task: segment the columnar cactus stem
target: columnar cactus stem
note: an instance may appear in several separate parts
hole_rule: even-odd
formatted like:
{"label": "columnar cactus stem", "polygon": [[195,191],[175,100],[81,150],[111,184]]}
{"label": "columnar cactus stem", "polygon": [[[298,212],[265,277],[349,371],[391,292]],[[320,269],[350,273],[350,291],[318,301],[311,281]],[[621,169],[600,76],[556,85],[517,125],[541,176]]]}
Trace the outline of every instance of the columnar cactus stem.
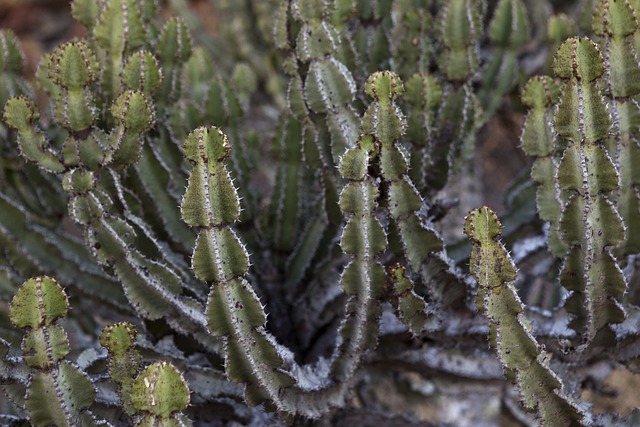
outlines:
{"label": "columnar cactus stem", "polygon": [[137,332],[134,326],[126,321],[121,323],[109,325],[104,328],[100,336],[100,344],[107,349],[109,355],[108,362],[109,374],[111,378],[118,386],[121,403],[125,412],[131,416],[135,414],[136,410],[132,403],[132,394],[135,378],[141,367],[141,356],[135,347],[135,343]]}
{"label": "columnar cactus stem", "polygon": [[25,409],[29,416],[32,424],[38,426],[92,426],[97,425],[93,416],[87,409],[95,400],[95,390],[89,378],[75,366],[63,358],[70,352],[65,330],[57,324],[58,320],[66,315],[69,306],[66,294],[53,279],[46,277],[37,277],[24,283],[18,291],[11,304],[9,317],[14,325],[26,330],[22,345],[24,361],[32,370],[28,385]]}
{"label": "columnar cactus stem", "polygon": [[[29,158],[43,167],[51,167],[53,172],[64,172],[63,187],[70,196],[69,211],[73,220],[84,228],[87,244],[98,262],[117,276],[131,304],[148,319],[158,319],[164,317],[179,330],[194,334],[206,347],[215,348],[214,340],[206,333],[206,319],[198,302],[182,295],[179,275],[169,267],[147,258],[132,246],[137,233],[131,224],[114,214],[114,202],[104,193],[102,185],[110,185],[108,179],[114,179],[119,202],[127,206],[117,182],[117,171],[122,171],[136,161],[141,151],[142,141],[141,136],[154,122],[153,108],[142,92],[127,90],[114,101],[111,111],[116,125],[109,135],[94,125],[92,98],[89,91],[90,83],[96,80],[96,63],[91,50],[81,43],[74,42],[63,45],[55,51],[52,57],[51,76],[61,95],[56,104],[56,120],[68,130],[69,135],[59,156],[48,150],[49,143],[35,124],[36,112],[34,104],[24,98],[13,98],[4,109],[7,123],[18,130],[19,138],[39,147],[37,152],[52,153],[46,156]],[[97,176],[93,171],[104,171],[108,172]]]}
{"label": "columnar cactus stem", "polygon": [[393,2],[383,2],[367,0],[337,0],[333,20],[341,35],[342,41],[340,47],[339,56],[342,62],[353,72],[358,84],[362,84],[366,77],[377,70],[391,68],[389,53],[392,49],[390,39],[392,22],[391,18]]}
{"label": "columnar cactus stem", "polygon": [[637,188],[640,184],[640,176],[635,165],[640,161],[640,148],[638,141],[640,122],[640,109],[634,100],[640,93],[640,66],[637,60],[636,49],[633,43],[634,37],[640,37],[636,13],[628,1],[612,1],[607,0],[598,2],[593,24],[594,32],[600,37],[599,46],[604,55],[604,65],[605,73],[603,79],[604,93],[608,101],[609,111],[612,118],[612,128],[607,143],[609,154],[620,175],[619,187],[612,199],[617,201],[617,207],[626,227],[626,239],[613,251],[618,255],[628,255],[640,252],[640,241],[634,237],[640,230],[640,200],[637,193]]}
{"label": "columnar cactus stem", "polygon": [[278,405],[281,389],[292,385],[294,380],[282,371],[283,357],[264,329],[266,315],[254,290],[244,277],[249,267],[248,255],[243,245],[229,226],[239,218],[240,206],[238,196],[223,162],[228,157],[230,146],[227,137],[216,127],[197,129],[190,134],[184,144],[185,155],[194,165],[182,204],[183,219],[188,225],[200,228],[192,259],[192,266],[197,277],[211,285],[207,311],[209,329],[214,336],[225,337],[225,361],[227,374],[232,381],[247,383],[246,396],[250,404],[257,404],[266,399],[270,399]]}
{"label": "columnar cactus stem", "polygon": [[[356,84],[351,74],[345,65],[336,59],[335,54],[340,41],[337,31],[329,21],[329,13],[324,0],[291,0],[290,5],[290,12],[294,20],[301,26],[295,38],[295,58],[307,70],[305,75],[300,75],[299,66],[291,67],[292,78],[290,82],[290,103],[294,96],[300,97],[301,104],[309,117],[317,113],[323,121],[312,119],[318,127],[320,123],[329,132],[330,138],[324,142],[324,138],[317,140],[320,145],[319,150],[324,166],[337,165],[340,157],[346,149],[354,145],[357,138],[358,118],[351,105],[356,92]],[[323,144],[330,141],[329,147]],[[300,116],[296,115],[297,119],[302,120]],[[298,108],[291,106],[293,111]]]}
{"label": "columnar cactus stem", "polygon": [[490,114],[502,104],[502,97],[513,89],[518,82],[518,65],[517,56],[518,52],[529,40],[529,26],[526,8],[522,0],[500,0],[496,6],[489,28],[489,37],[495,47],[493,53],[484,70],[482,88],[479,97],[483,104],[486,114]]}
{"label": "columnar cactus stem", "polygon": [[624,240],[624,226],[616,208],[609,199],[611,193],[617,189],[619,181],[618,173],[604,146],[611,124],[607,110],[596,83],[604,71],[603,61],[596,45],[587,39],[571,38],[563,44],[557,52],[554,67],[556,74],[566,82],[555,120],[555,127],[559,135],[572,142],[565,151],[558,168],[557,177],[560,188],[572,193],[564,209],[560,223],[564,241],[569,247],[569,253],[565,259],[560,278],[562,285],[573,293],[566,302],[567,310],[575,316],[571,324],[580,334],[585,343],[596,345],[610,345],[615,336],[610,324],[623,322],[625,314],[620,302],[626,288],[626,280],[610,249]]}
{"label": "columnar cactus stem", "polygon": [[471,80],[479,68],[479,41],[482,17],[484,12],[484,2],[480,0],[455,0],[444,2],[437,18],[442,45],[442,49],[437,62],[448,83],[443,89],[443,101],[439,120],[440,124],[436,147],[432,151],[432,164],[434,169],[432,181],[433,191],[438,191],[446,184],[450,170],[456,170],[460,167],[461,161],[473,151],[474,141],[473,131],[479,123],[482,113],[480,104],[471,87]]}
{"label": "columnar cactus stem", "polygon": [[[443,164],[438,164],[437,159],[447,158],[449,146],[443,141],[439,141],[439,109],[441,105],[443,93],[442,86],[434,75],[420,73],[412,75],[406,83],[405,99],[411,107],[407,122],[406,137],[412,145],[411,149],[409,176],[421,194],[426,194],[439,187],[438,182],[443,183],[446,179],[447,170],[442,171],[438,170]],[[442,181],[441,173],[446,175]]]}
{"label": "columnar cactus stem", "polygon": [[343,156],[340,166],[341,176],[349,181],[341,193],[340,200],[340,208],[348,217],[341,239],[342,250],[352,256],[351,261],[342,273],[341,283],[344,291],[349,297],[347,304],[345,319],[340,328],[340,334],[342,341],[335,354],[332,369],[338,381],[344,381],[352,376],[364,351],[374,346],[377,341],[377,324],[380,313],[380,307],[377,301],[384,291],[385,275],[384,267],[375,259],[386,249],[386,238],[384,230],[375,216],[379,191],[375,179],[369,175],[368,171],[372,163],[372,158],[378,155],[376,142],[372,135],[360,136],[357,147],[351,149]]}
{"label": "columnar cactus stem", "polygon": [[525,120],[521,137],[522,147],[526,154],[535,158],[531,173],[532,178],[537,186],[537,204],[539,217],[550,224],[548,240],[551,251],[555,257],[562,257],[566,252],[567,248],[561,239],[559,224],[563,205],[560,199],[560,190],[555,178],[557,169],[557,156],[559,151],[552,126],[552,108],[557,104],[560,94],[560,88],[551,78],[544,76],[537,76],[530,79],[522,90],[522,102],[529,110]]}
{"label": "columnar cactus stem", "polygon": [[401,78],[408,79],[413,73],[427,73],[432,62],[434,46],[431,45],[433,37],[434,19],[429,10],[427,4],[419,6],[410,0],[393,1],[392,10],[393,30],[391,34],[391,46],[393,54],[394,68]]}
{"label": "columnar cactus stem", "polygon": [[450,269],[443,257],[443,244],[440,237],[433,228],[418,216],[418,211],[424,207],[425,203],[409,178],[407,153],[399,142],[404,131],[405,119],[395,102],[404,92],[403,83],[396,74],[389,72],[379,72],[371,75],[365,84],[365,91],[373,100],[363,118],[362,132],[375,137],[375,142],[380,145],[380,156],[381,178],[388,187],[388,199],[387,203],[390,218],[397,226],[407,259],[412,270],[421,274],[424,286],[432,292],[433,299],[438,303],[447,306],[463,303],[466,296],[466,289],[464,284]]}
{"label": "columnar cactus stem", "polygon": [[532,329],[524,314],[524,308],[512,283],[516,277],[516,268],[503,245],[498,239],[502,231],[502,226],[494,212],[486,206],[470,212],[465,219],[464,232],[473,242],[470,263],[471,273],[478,283],[477,306],[491,321],[490,342],[497,352],[505,371],[507,378],[518,385],[525,407],[538,413],[543,426],[568,426],[583,425],[584,417],[578,408],[564,392],[561,380],[549,367],[549,356],[532,335]]}

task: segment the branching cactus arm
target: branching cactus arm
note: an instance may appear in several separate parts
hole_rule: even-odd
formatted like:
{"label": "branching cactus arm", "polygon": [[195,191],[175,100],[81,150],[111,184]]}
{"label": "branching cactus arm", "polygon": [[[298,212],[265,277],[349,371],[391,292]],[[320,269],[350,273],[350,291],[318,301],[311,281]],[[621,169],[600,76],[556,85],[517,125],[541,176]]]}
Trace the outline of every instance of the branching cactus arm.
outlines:
{"label": "branching cactus arm", "polygon": [[[50,70],[53,83],[62,97],[56,101],[56,120],[68,130],[69,135],[57,161],[65,174],[63,181],[65,191],[70,194],[69,211],[72,219],[84,228],[87,244],[100,264],[109,269],[118,277],[129,300],[137,310],[150,319],[165,317],[179,330],[195,334],[207,346],[215,348],[214,340],[206,333],[206,323],[200,304],[189,298],[180,296],[181,290],[179,276],[168,266],[149,259],[134,247],[136,232],[131,224],[112,213],[114,202],[104,191],[105,180],[137,161],[142,147],[141,136],[154,122],[153,107],[142,92],[128,90],[119,95],[113,103],[111,111],[115,124],[112,132],[108,135],[94,125],[92,97],[90,93],[90,83],[96,79],[95,57],[85,44],[75,42],[63,45],[56,50],[51,59],[53,66]],[[24,98],[14,98],[6,105],[5,112],[9,125],[17,127],[19,135],[35,135],[39,147],[49,147],[48,142],[35,126],[35,105]],[[34,159],[38,164],[46,166],[52,157]],[[166,304],[182,313],[171,315]],[[108,165],[107,173],[96,175],[93,171],[103,170]]]}
{"label": "branching cactus arm", "polygon": [[491,322],[490,342],[497,352],[505,370],[507,378],[518,385],[525,407],[537,412],[544,426],[574,426],[583,425],[584,417],[576,405],[564,392],[561,380],[549,367],[548,355],[532,334],[531,326],[524,316],[524,308],[511,281],[516,279],[516,268],[503,245],[498,239],[502,231],[502,226],[494,212],[484,207],[470,212],[465,220],[464,231],[473,243],[470,262],[470,269],[479,286],[477,305]]}

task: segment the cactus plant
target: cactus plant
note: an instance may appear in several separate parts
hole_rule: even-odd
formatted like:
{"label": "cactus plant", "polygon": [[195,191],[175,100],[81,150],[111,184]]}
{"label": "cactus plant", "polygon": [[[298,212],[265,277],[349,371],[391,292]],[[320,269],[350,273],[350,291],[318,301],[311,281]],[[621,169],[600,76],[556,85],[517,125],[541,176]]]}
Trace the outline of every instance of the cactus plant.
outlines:
{"label": "cactus plant", "polygon": [[[10,302],[8,316],[0,316],[0,423],[12,425],[324,425],[371,424],[385,418],[391,425],[418,425],[416,405],[439,407],[428,420],[435,425],[496,425],[503,416],[525,425],[634,425],[639,413],[605,413],[583,399],[590,383],[597,392],[612,369],[638,372],[638,243],[634,237],[640,220],[637,173],[639,117],[638,2],[627,0],[586,1],[543,22],[544,6],[518,0],[259,0],[216,2],[221,31],[217,37],[193,31],[198,16],[170,17],[155,0],[72,0],[71,14],[87,29],[84,38],[62,43],[42,58],[33,81],[26,77],[19,41],[9,30],[0,31],[0,102],[5,110],[0,128],[0,299]],[[464,231],[470,240],[450,238],[456,180],[469,172],[482,125],[498,122],[506,113],[524,116],[520,145],[533,164],[510,189],[502,224],[490,208],[475,209],[466,217]],[[452,416],[448,399],[479,405],[467,421]],[[487,387],[496,392],[491,405],[485,405]]]}

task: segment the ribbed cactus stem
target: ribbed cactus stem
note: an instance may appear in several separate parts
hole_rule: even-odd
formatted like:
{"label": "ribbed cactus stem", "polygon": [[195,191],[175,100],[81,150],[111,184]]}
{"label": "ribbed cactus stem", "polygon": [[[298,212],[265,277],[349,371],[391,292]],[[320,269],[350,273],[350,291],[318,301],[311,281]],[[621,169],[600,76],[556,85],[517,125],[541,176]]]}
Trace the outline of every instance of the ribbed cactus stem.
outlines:
{"label": "ribbed cactus stem", "polygon": [[108,353],[108,368],[110,377],[118,386],[121,403],[125,412],[131,416],[136,412],[132,402],[132,392],[136,376],[141,367],[141,356],[135,347],[135,343],[137,332],[134,326],[126,321],[121,323],[109,325],[104,328],[99,339],[101,345],[107,349]]}
{"label": "ribbed cactus stem", "polygon": [[351,377],[365,350],[374,346],[377,342],[378,320],[380,313],[380,307],[377,299],[384,293],[385,274],[384,267],[375,259],[386,249],[386,238],[384,230],[375,216],[379,191],[375,179],[369,175],[368,171],[374,157],[379,156],[373,135],[360,136],[357,147],[350,149],[341,159],[340,170],[341,176],[349,181],[340,195],[340,206],[348,219],[341,238],[341,247],[352,259],[343,272],[341,282],[343,290],[350,297],[347,302],[346,315],[339,332],[342,342],[335,353],[332,369],[337,380],[341,382]]}
{"label": "ribbed cactus stem", "polygon": [[413,73],[425,73],[429,71],[435,46],[433,46],[434,19],[429,10],[427,4],[419,5],[410,0],[393,1],[391,16],[393,20],[393,27],[390,38],[394,64],[394,69],[402,79],[408,79]]}
{"label": "ribbed cactus stem", "polygon": [[216,127],[196,129],[188,136],[184,144],[185,155],[194,165],[182,204],[182,219],[190,226],[200,228],[192,258],[192,266],[197,277],[211,285],[207,311],[209,329],[213,335],[225,338],[225,362],[227,374],[232,381],[247,383],[246,398],[250,404],[257,404],[269,398],[281,409],[286,409],[280,402],[281,389],[293,385],[293,379],[282,371],[283,359],[280,349],[265,332],[266,314],[255,292],[244,276],[249,268],[248,253],[230,226],[239,218],[240,206],[236,190],[224,165],[231,147],[226,136]]}
{"label": "ribbed cactus stem", "polygon": [[549,223],[548,243],[553,255],[560,258],[566,253],[567,247],[561,239],[559,224],[563,206],[560,196],[560,189],[555,178],[557,170],[559,148],[554,134],[552,121],[553,109],[559,100],[560,88],[549,76],[535,76],[529,80],[523,89],[521,97],[523,104],[529,109],[525,120],[521,137],[522,148],[526,154],[535,158],[531,171],[531,176],[537,187],[537,201],[538,213],[541,219]]}
{"label": "ribbed cactus stem", "polygon": [[390,218],[397,226],[409,265],[413,271],[421,274],[424,285],[432,294],[433,299],[438,303],[447,306],[463,303],[466,293],[465,286],[448,267],[442,256],[443,242],[432,226],[419,217],[418,213],[426,204],[409,178],[407,153],[399,142],[404,132],[405,120],[395,101],[404,93],[404,84],[394,72],[378,72],[371,75],[365,84],[365,91],[373,100],[363,118],[362,132],[374,136],[376,143],[380,145],[380,160],[381,178],[389,186],[387,203]]}
{"label": "ribbed cactus stem", "polygon": [[557,177],[560,188],[571,193],[563,212],[560,223],[563,239],[570,248],[560,275],[561,284],[572,293],[566,303],[567,309],[574,317],[571,326],[578,332],[585,343],[596,345],[609,345],[616,339],[610,324],[623,322],[625,314],[620,302],[626,288],[626,280],[610,249],[624,240],[624,225],[616,208],[609,199],[619,186],[619,175],[604,145],[610,131],[611,122],[603,99],[596,83],[604,72],[604,64],[597,46],[587,39],[572,38],[561,45],[556,55],[554,66],[555,73],[566,82],[555,120],[555,128],[560,136],[572,142],[565,150],[558,168]]}
{"label": "ribbed cactus stem", "polygon": [[50,277],[39,277],[26,281],[20,288],[11,302],[9,317],[13,325],[26,330],[22,345],[24,361],[32,370],[27,388],[25,409],[32,424],[36,426],[55,426],[97,425],[93,416],[87,409],[94,401],[96,394],[92,381],[78,368],[64,359],[69,352],[69,345],[65,331],[57,322],[67,314],[69,307],[67,296],[61,287]]}
{"label": "ribbed cactus stem", "polygon": [[431,154],[433,172],[429,172],[432,192],[439,191],[446,184],[450,171],[459,169],[463,160],[472,153],[475,141],[473,133],[482,116],[482,108],[471,86],[471,81],[479,68],[479,40],[481,33],[481,23],[484,12],[484,2],[480,0],[453,0],[442,4],[437,17],[440,40],[443,47],[437,61],[438,66],[448,82],[443,88],[443,100],[438,121],[439,130],[435,146]]}
{"label": "ribbed cactus stem", "polygon": [[[298,65],[292,64],[288,71],[291,76],[289,91],[289,105],[295,117],[303,122],[305,117],[310,117],[316,126],[320,125],[328,131],[328,137],[317,140],[319,154],[323,165],[327,167],[338,164],[340,158],[346,149],[354,145],[358,135],[358,118],[351,105],[356,92],[356,84],[348,68],[336,58],[335,54],[340,42],[338,32],[331,23],[328,8],[324,0],[290,0],[290,13],[300,29],[296,35],[290,34],[292,44],[295,43],[294,59],[307,70],[305,74],[301,74]],[[320,120],[313,118],[315,114],[319,115]]]}
{"label": "ribbed cactus stem", "polygon": [[447,158],[448,151],[437,151],[449,148],[438,140],[439,134],[439,111],[443,94],[442,86],[434,75],[422,73],[418,73],[411,76],[406,83],[405,101],[411,106],[407,122],[406,136],[411,145],[409,176],[422,195],[428,192],[434,187],[433,177],[442,174],[446,175],[447,170],[439,171],[438,158]]}
{"label": "ribbed cactus stem", "polygon": [[[137,49],[142,48],[146,42],[146,29],[137,2],[133,0],[107,0],[102,3],[100,12],[95,17],[95,27],[91,21],[88,26],[93,26],[92,36],[95,40],[95,46],[99,55],[103,56],[101,60],[103,67],[101,71],[101,82],[102,92],[105,96],[107,101],[111,102],[120,93],[121,81],[121,76],[126,58]],[[87,3],[86,0],[76,0],[75,4]]]}
{"label": "ribbed cactus stem", "polygon": [[495,47],[492,55],[483,71],[483,82],[479,97],[487,114],[491,114],[501,105],[503,96],[510,92],[518,82],[518,62],[517,58],[518,52],[529,40],[529,26],[526,7],[522,0],[500,0],[496,6],[489,28],[489,37]]}
{"label": "ribbed cactus stem", "polygon": [[628,255],[640,252],[640,242],[634,237],[640,230],[640,200],[637,193],[637,188],[640,183],[640,177],[635,166],[640,159],[640,148],[638,141],[640,122],[640,109],[634,100],[640,93],[640,70],[633,41],[639,34],[636,12],[628,1],[613,1],[605,0],[598,3],[594,16],[593,29],[599,37],[599,45],[603,55],[605,71],[603,77],[604,91],[612,120],[610,135],[606,143],[608,153],[620,175],[619,187],[612,197],[612,201],[617,201],[617,207],[626,227],[626,239],[613,251],[618,255]]}
{"label": "ribbed cactus stem", "polygon": [[491,321],[490,342],[498,354],[508,379],[517,384],[525,407],[538,413],[543,426],[554,427],[583,425],[584,416],[575,404],[564,391],[561,379],[549,368],[549,356],[533,336],[531,326],[524,315],[524,307],[512,283],[516,278],[516,268],[502,243],[498,240],[502,232],[502,225],[493,211],[485,207],[470,212],[465,219],[464,231],[473,243],[470,262],[471,273],[479,284],[477,306]]}

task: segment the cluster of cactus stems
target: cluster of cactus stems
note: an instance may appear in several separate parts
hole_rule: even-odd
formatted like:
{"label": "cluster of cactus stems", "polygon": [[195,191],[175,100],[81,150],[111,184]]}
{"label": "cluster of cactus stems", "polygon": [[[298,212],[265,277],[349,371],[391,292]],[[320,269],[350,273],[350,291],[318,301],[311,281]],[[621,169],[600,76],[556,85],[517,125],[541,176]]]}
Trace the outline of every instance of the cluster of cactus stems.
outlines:
{"label": "cluster of cactus stems", "polygon": [[[580,398],[580,387],[592,366],[607,358],[637,372],[636,281],[640,213],[639,184],[640,80],[638,2],[626,0],[583,1],[591,19],[577,26],[594,37],[571,37],[578,31],[568,15],[554,16],[544,31],[550,51],[538,68],[555,76],[533,76],[525,84],[520,55],[532,36],[528,5],[523,0],[449,0],[298,0],[219,2],[220,14],[229,22],[221,29],[239,45],[196,46],[186,23],[177,17],[162,21],[155,0],[73,0],[71,13],[88,30],[85,38],[64,43],[42,58],[36,76],[39,93],[22,76],[24,61],[16,36],[0,30],[0,103],[5,107],[0,133],[0,299],[10,301],[9,322],[0,319],[0,376],[2,424],[190,426],[202,421],[257,425],[305,423],[350,405],[350,390],[367,374],[367,362],[398,363],[401,368],[478,379],[506,379],[516,385],[522,406],[504,404],[521,418],[534,417],[544,425],[633,425],[633,416],[595,415]],[[533,229],[547,241],[546,265],[557,265],[556,308],[545,313],[522,304],[514,262],[499,239],[503,228],[492,209],[478,208],[466,217],[464,231],[472,243],[470,259],[454,263],[438,230],[437,196],[472,155],[478,128],[488,122],[521,85],[521,105],[527,110],[520,147],[532,158],[531,181],[535,185],[538,217],[511,221],[529,226],[508,231],[512,240]],[[497,353],[499,368],[473,370],[447,362],[453,341],[474,353],[463,357],[471,364]],[[535,250],[524,251],[517,259],[534,259]],[[493,353],[476,344],[487,337]],[[79,342],[91,342],[84,351],[71,348]],[[48,97],[50,110],[37,108]],[[261,110],[257,99],[271,104]]]}

